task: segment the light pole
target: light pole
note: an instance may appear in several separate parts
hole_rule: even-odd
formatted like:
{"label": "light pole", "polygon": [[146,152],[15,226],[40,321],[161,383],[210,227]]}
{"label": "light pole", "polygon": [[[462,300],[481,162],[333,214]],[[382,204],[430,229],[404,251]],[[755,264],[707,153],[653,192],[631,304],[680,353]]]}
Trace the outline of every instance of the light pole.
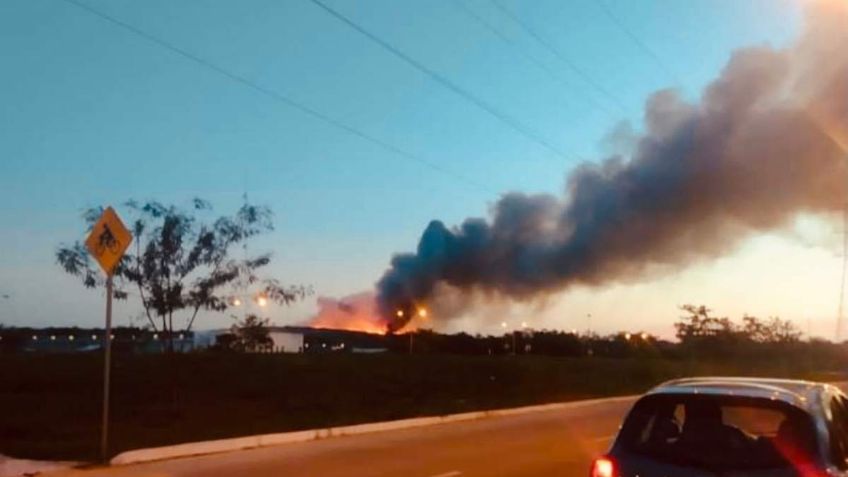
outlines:
{"label": "light pole", "polygon": [[[512,338],[512,345],[511,352],[513,355],[516,354],[516,339],[515,332],[513,331],[511,332]],[[505,333],[507,332],[508,325],[505,321],[501,323],[501,327],[503,328]]]}
{"label": "light pole", "polygon": [[[414,330],[409,330],[409,354],[413,354],[414,340]],[[428,315],[428,311],[424,308],[419,308],[416,313],[417,317],[422,320],[426,319]],[[397,314],[398,318],[403,316],[403,310],[398,310]]]}
{"label": "light pole", "polygon": [[[846,197],[843,212],[843,243],[842,266],[842,275],[840,287],[839,301],[839,305],[836,326],[835,338],[836,342],[840,341],[842,332],[844,316],[845,292],[846,280],[848,280],[848,197]],[[842,147],[843,151],[846,151],[846,164],[848,164],[848,145],[843,147],[841,142],[837,139],[835,141],[838,146]],[[845,171],[848,172],[848,166]]]}
{"label": "light pole", "polygon": [[521,323],[522,329],[522,333],[524,353],[526,355],[528,351],[531,344],[527,342],[528,335],[532,334],[531,333],[528,326],[528,323],[525,321]]}

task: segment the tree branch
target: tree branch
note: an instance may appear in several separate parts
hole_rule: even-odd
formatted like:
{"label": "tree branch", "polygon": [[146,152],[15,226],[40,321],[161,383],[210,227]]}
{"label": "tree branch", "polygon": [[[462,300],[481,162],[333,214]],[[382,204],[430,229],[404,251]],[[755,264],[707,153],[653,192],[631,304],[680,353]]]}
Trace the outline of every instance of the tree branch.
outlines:
{"label": "tree branch", "polygon": [[136,237],[136,242],[137,250],[136,261],[137,283],[141,300],[146,316],[154,331],[158,331],[150,313],[149,306],[141,283],[143,275],[141,268],[141,237]]}

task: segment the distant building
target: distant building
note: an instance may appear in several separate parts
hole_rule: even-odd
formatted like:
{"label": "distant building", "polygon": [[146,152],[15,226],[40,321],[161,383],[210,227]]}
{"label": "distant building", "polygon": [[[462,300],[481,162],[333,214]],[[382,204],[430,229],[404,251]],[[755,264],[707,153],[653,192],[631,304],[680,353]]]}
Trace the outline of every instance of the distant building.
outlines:
{"label": "distant building", "polygon": [[[304,334],[297,330],[291,329],[288,327],[269,327],[269,338],[273,341],[270,348],[260,352],[289,353],[299,353],[304,351]],[[198,349],[209,348],[214,346],[219,342],[219,338],[231,333],[231,329],[215,329],[195,332],[194,347]]]}
{"label": "distant building", "polygon": [[[6,328],[0,329],[0,352],[47,353],[80,353],[97,351],[103,348],[105,329],[95,328]],[[168,341],[166,335],[142,329],[121,327],[112,330],[112,346],[116,353],[157,353],[167,350]],[[194,334],[190,332],[175,332],[173,336],[174,351],[187,352],[194,349]]]}
{"label": "distant building", "polygon": [[303,333],[289,329],[285,327],[272,327],[269,331],[269,336],[273,342],[273,352],[286,353],[298,353],[303,352],[305,342]]}
{"label": "distant building", "polygon": [[[385,336],[351,331],[305,327],[283,326],[269,328],[269,336],[273,344],[262,352],[285,353],[380,353],[388,351],[389,339]],[[27,353],[75,353],[96,352],[102,350],[104,330],[97,328],[0,328],[0,352]],[[138,328],[114,328],[112,346],[115,353],[160,353],[166,351],[168,342],[164,334]],[[191,332],[174,332],[173,343],[175,352],[188,352],[210,348],[216,345],[219,338],[230,333],[230,329],[216,329]]]}
{"label": "distant building", "polygon": [[303,334],[304,339],[303,348],[306,353],[329,353],[334,352],[357,353],[380,353],[388,351],[388,342],[386,336],[356,331],[289,326],[282,329],[292,333],[298,332]]}

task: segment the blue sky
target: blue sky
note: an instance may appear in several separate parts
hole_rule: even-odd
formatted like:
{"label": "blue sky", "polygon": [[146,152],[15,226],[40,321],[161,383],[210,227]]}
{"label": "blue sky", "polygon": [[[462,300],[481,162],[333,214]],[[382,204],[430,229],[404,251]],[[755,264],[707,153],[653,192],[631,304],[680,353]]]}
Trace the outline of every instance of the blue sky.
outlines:
{"label": "blue sky", "polygon": [[[0,4],[0,222],[0,292],[11,297],[0,301],[0,322],[7,325],[100,324],[103,299],[60,272],[52,257],[57,244],[78,239],[84,231],[78,214],[87,206],[122,203],[129,198],[185,203],[196,195],[207,199],[222,213],[236,208],[243,193],[275,210],[277,230],[252,246],[276,254],[270,273],[292,283],[311,283],[320,295],[340,296],[370,288],[385,268],[392,253],[412,249],[427,222],[436,218],[452,223],[483,214],[499,194],[511,190],[560,193],[568,171],[582,160],[599,160],[607,150],[603,138],[622,120],[639,129],[643,102],[652,91],[672,85],[694,100],[736,47],[754,45],[786,46],[798,33],[801,23],[800,6],[789,0],[603,1],[630,33],[625,31],[593,0],[568,1],[394,1],[326,1],[388,43],[510,117],[562,153],[557,154],[402,61],[307,0],[219,2],[180,1],[79,0],[100,11],[269,90],[282,94],[448,171],[437,171],[316,119],[61,0],[6,0]],[[311,300],[294,308],[273,310],[276,323],[302,320],[313,309]],[[559,59],[503,12],[508,10],[559,52]],[[592,291],[584,307],[604,309],[610,299]],[[130,303],[119,306],[119,325],[135,312]],[[228,323],[226,316],[206,317],[206,326]],[[475,16],[495,27],[501,37],[484,27]],[[675,303],[672,298],[666,306],[673,317]],[[610,327],[618,325],[610,310]]]}

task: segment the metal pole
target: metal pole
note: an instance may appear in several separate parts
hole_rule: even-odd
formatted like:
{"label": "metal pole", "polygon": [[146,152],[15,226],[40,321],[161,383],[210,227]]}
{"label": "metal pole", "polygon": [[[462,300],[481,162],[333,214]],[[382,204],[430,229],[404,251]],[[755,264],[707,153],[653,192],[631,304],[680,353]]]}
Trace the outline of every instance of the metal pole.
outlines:
{"label": "metal pole", "polygon": [[512,333],[512,347],[513,355],[517,355],[516,342],[516,333],[514,330]]}
{"label": "metal pole", "polygon": [[842,274],[840,286],[839,304],[838,311],[835,335],[835,341],[839,342],[841,338],[843,325],[844,313],[846,277],[848,274],[848,202],[846,202],[843,212],[843,242],[842,265]]}
{"label": "metal pole", "polygon": [[[839,306],[837,318],[835,337],[835,341],[839,342],[841,338],[844,318],[845,293],[846,279],[848,275],[848,200],[845,201],[843,212],[843,242],[842,265],[842,276],[840,290]],[[848,172],[848,166],[845,171]]]}
{"label": "metal pole", "polygon": [[101,458],[104,463],[108,458],[108,428],[110,393],[110,375],[111,353],[111,332],[112,310],[113,281],[111,275],[107,277],[106,291],[107,289],[106,312],[106,321],[104,339],[104,381],[103,398],[102,421],[101,448]]}

